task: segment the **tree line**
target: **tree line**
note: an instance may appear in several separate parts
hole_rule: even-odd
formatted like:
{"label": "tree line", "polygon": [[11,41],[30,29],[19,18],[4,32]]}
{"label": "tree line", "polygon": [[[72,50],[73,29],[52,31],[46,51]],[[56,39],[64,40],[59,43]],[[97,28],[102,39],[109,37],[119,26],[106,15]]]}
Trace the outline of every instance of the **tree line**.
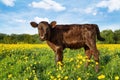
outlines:
{"label": "tree line", "polygon": [[34,44],[41,43],[43,42],[41,40],[40,42],[38,35],[36,34],[32,35],[28,34],[11,34],[11,35],[0,33],[0,43],[9,44],[15,44],[28,43],[32,44],[36,43]]}
{"label": "tree line", "polygon": [[106,40],[102,43],[111,44],[120,44],[120,29],[118,30],[113,31],[111,30],[103,30],[101,33],[101,37],[102,35],[105,39]]}
{"label": "tree line", "polygon": [[[28,43],[33,44],[44,43],[44,42],[40,40],[38,34],[31,35],[29,34],[11,34],[11,35],[0,33],[0,43],[9,44],[15,44]],[[102,42],[97,40],[97,43],[114,44],[120,44],[120,29],[118,30],[113,31],[111,30],[104,30],[101,32],[101,36],[106,39],[105,40],[105,41]]]}

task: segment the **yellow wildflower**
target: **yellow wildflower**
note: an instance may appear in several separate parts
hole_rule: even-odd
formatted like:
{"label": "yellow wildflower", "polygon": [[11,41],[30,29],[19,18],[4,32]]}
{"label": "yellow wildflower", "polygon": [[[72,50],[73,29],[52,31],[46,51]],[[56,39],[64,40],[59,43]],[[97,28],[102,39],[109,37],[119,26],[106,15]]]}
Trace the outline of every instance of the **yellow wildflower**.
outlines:
{"label": "yellow wildflower", "polygon": [[37,76],[35,74],[34,80],[38,80]]}
{"label": "yellow wildflower", "polygon": [[115,76],[115,80],[119,80],[119,76]]}
{"label": "yellow wildflower", "polygon": [[62,76],[59,74],[58,73],[57,78],[60,78]]}
{"label": "yellow wildflower", "polygon": [[87,60],[87,62],[91,62],[91,60]]}
{"label": "yellow wildflower", "polygon": [[104,79],[105,77],[105,75],[101,74],[102,75],[98,76],[98,79]]}
{"label": "yellow wildflower", "polygon": [[83,57],[82,55],[78,54],[77,58],[80,59],[84,58]]}
{"label": "yellow wildflower", "polygon": [[23,59],[27,60],[29,58],[27,56]]}
{"label": "yellow wildflower", "polygon": [[10,74],[9,73],[8,78],[11,78],[12,76],[12,74]]}
{"label": "yellow wildflower", "polygon": [[91,75],[89,74],[91,73],[87,73],[87,76]]}
{"label": "yellow wildflower", "polygon": [[70,58],[69,62],[70,60],[70,62],[74,60],[73,58]]}
{"label": "yellow wildflower", "polygon": [[32,70],[33,74],[35,74],[35,70]]}
{"label": "yellow wildflower", "polygon": [[79,76],[77,80],[81,80],[81,78]]}
{"label": "yellow wildflower", "polygon": [[54,79],[54,76],[50,76],[51,79]]}
{"label": "yellow wildflower", "polygon": [[86,60],[87,59],[83,58],[82,61],[85,62]]}
{"label": "yellow wildflower", "polygon": [[51,71],[49,71],[48,74],[49,76],[51,73]]}
{"label": "yellow wildflower", "polygon": [[81,64],[82,64],[82,61],[78,62]]}
{"label": "yellow wildflower", "polygon": [[100,63],[96,62],[96,66],[97,65]]}
{"label": "yellow wildflower", "polygon": [[55,80],[57,80],[57,78],[52,79]]}
{"label": "yellow wildflower", "polygon": [[60,61],[56,63],[58,64],[57,65],[63,66],[61,65],[63,65]]}
{"label": "yellow wildflower", "polygon": [[59,66],[58,70],[62,70],[62,68],[63,67]]}
{"label": "yellow wildflower", "polygon": [[80,68],[80,65],[77,65],[77,68]]}
{"label": "yellow wildflower", "polygon": [[94,62],[93,58],[91,61],[90,59],[90,62]]}
{"label": "yellow wildflower", "polygon": [[37,62],[34,62],[34,64],[37,64]]}
{"label": "yellow wildflower", "polygon": [[68,78],[68,76],[65,76],[64,79],[67,80]]}

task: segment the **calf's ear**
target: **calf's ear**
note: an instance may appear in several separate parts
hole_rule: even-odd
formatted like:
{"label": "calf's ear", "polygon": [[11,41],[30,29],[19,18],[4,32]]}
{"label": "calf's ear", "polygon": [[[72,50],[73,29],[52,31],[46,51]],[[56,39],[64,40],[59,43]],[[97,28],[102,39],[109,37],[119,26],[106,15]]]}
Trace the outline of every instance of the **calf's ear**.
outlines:
{"label": "calf's ear", "polygon": [[52,21],[50,24],[53,29],[56,25],[58,23],[56,21]]}
{"label": "calf's ear", "polygon": [[31,26],[35,28],[39,26],[38,25],[36,22],[30,22]]}

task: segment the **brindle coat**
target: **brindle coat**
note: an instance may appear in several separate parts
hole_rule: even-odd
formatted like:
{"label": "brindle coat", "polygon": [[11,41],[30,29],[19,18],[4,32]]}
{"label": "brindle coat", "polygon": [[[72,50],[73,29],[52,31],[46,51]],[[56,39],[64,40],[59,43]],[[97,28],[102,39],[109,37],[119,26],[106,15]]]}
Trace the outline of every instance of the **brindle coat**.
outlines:
{"label": "brindle coat", "polygon": [[[100,35],[100,32],[98,26],[95,24],[78,24],[62,25],[56,25],[56,21],[54,21],[49,24],[48,22],[43,21],[38,24],[36,22],[32,22],[30,23],[33,28],[37,27],[38,29],[39,36],[41,40],[43,40],[47,41],[47,44],[52,48],[55,53],[55,58],[56,62],[61,61],[62,63],[63,57],[63,51],[65,48],[76,49],[83,47],[84,47],[86,56],[87,56],[87,59],[90,59],[93,54],[94,60],[98,63],[99,63],[99,57],[99,53],[96,46],[96,35],[98,40],[104,41],[104,37],[103,39]],[[95,70],[97,71],[95,72],[98,72],[99,66],[99,65],[100,64],[96,64]],[[87,62],[86,64],[86,68],[88,66],[89,62]]]}

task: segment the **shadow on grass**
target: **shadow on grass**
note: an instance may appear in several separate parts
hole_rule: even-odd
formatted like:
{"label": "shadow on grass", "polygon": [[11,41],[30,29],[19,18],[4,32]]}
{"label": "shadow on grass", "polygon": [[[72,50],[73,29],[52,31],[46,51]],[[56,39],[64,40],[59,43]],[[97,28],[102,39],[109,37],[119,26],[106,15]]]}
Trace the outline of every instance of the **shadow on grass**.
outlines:
{"label": "shadow on grass", "polygon": [[101,67],[99,71],[101,71],[99,72],[103,71],[104,67],[105,66],[111,61],[111,57],[113,56],[109,55],[105,54],[107,55],[105,55],[100,58],[100,67]]}
{"label": "shadow on grass", "polygon": [[106,55],[102,57],[100,63],[101,61],[101,65],[103,65],[103,66],[108,64],[111,60],[111,56],[110,55]]}

